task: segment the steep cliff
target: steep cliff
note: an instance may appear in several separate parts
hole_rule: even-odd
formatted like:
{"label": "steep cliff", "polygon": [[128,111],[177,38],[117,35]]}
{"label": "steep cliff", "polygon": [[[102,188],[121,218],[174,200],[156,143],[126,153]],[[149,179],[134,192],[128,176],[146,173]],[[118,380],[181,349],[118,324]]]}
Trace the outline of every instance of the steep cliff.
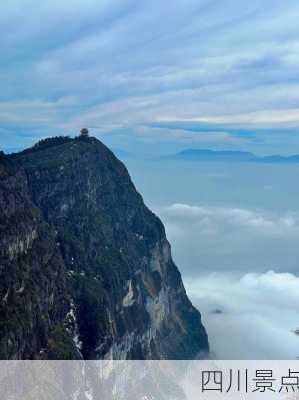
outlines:
{"label": "steep cliff", "polygon": [[[1,154],[0,159],[0,359],[31,358],[41,353],[56,330],[63,329],[63,321],[68,310],[69,301],[66,291],[66,280],[64,262],[57,248],[52,231],[48,225],[43,219],[39,210],[32,202],[26,176],[23,170],[18,169]],[[70,352],[64,357],[70,357],[76,352],[72,343],[69,339]]]}
{"label": "steep cliff", "polygon": [[[161,221],[145,206],[141,197],[136,190],[124,165],[99,141],[93,138],[49,140],[22,153],[10,157],[11,171],[7,172],[6,161],[2,163],[5,171],[1,175],[0,199],[1,213],[1,273],[5,281],[1,286],[1,321],[7,321],[18,309],[17,296],[24,295],[21,307],[28,313],[31,324],[25,328],[17,320],[15,329],[6,325],[6,334],[0,332],[1,347],[5,349],[5,345],[14,331],[13,351],[1,353],[3,358],[36,356],[42,348],[44,357],[76,358],[80,354],[83,358],[148,359],[192,359],[208,351],[207,335],[201,323],[200,315],[187,298],[180,274],[171,257],[170,247]],[[14,196],[19,198],[20,210],[11,205],[16,203]],[[42,325],[42,336],[35,328]],[[13,303],[8,299],[13,293],[15,297]],[[25,281],[31,282],[26,289]]]}

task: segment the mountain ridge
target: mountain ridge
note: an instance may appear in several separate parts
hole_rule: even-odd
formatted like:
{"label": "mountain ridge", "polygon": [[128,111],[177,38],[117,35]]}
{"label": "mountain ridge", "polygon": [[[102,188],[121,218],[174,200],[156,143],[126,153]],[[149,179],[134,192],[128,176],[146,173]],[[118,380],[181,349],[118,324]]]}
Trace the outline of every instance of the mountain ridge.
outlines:
{"label": "mountain ridge", "polygon": [[269,163],[299,163],[299,155],[284,156],[280,155],[258,156],[255,154],[250,152],[233,150],[222,150],[200,149],[186,149],[174,154],[167,157],[167,159],[172,159],[186,161],[190,160],[197,161],[233,161],[240,162],[242,161],[246,162]]}

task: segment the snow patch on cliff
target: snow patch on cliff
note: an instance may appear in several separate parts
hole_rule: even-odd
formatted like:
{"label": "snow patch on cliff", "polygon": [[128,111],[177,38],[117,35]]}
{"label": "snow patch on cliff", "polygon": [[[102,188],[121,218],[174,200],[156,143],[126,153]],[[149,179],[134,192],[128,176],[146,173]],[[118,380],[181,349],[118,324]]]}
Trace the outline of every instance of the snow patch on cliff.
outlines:
{"label": "snow patch on cliff", "polygon": [[72,338],[75,345],[80,354],[81,354],[82,347],[82,343],[79,339],[79,332],[77,319],[76,314],[76,308],[74,303],[72,299],[70,305],[70,309],[66,317],[66,322],[70,325],[67,329],[70,334],[72,334]]}

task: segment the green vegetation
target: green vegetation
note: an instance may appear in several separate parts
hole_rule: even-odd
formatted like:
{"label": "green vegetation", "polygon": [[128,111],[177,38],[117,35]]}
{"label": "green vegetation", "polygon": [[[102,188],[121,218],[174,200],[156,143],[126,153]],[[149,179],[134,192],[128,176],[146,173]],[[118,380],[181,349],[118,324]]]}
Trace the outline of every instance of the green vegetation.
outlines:
{"label": "green vegetation", "polygon": [[101,294],[102,291],[100,282],[91,278],[78,276],[75,285],[77,286],[76,290],[78,294],[77,300],[78,308],[78,315],[80,339],[84,344],[82,351],[84,358],[90,358],[92,352],[98,343],[102,332],[105,330],[106,322],[105,318],[106,314],[105,310],[103,308],[103,300]]}
{"label": "green vegetation", "polygon": [[36,148],[40,149],[41,148],[47,148],[59,145],[72,141],[72,140],[70,137],[66,136],[58,136],[54,137],[43,139],[37,142],[33,147],[33,148],[37,149]]}
{"label": "green vegetation", "polygon": [[69,360],[78,359],[79,354],[78,353],[73,342],[64,325],[58,325],[51,331],[46,352],[47,354],[47,358],[51,360]]}
{"label": "green vegetation", "polygon": [[14,154],[10,155],[13,157],[14,156],[25,155],[37,152],[41,150],[47,149],[53,147],[61,145],[72,141],[73,139],[68,136],[55,136],[57,137],[45,138],[47,139],[42,139],[39,141],[33,146],[21,152]]}

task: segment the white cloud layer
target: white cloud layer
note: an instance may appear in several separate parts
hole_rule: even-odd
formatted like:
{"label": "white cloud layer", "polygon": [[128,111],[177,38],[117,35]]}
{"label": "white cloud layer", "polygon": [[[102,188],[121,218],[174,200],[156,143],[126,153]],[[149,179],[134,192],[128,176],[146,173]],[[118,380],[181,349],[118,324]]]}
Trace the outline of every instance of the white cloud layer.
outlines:
{"label": "white cloud layer", "polygon": [[298,248],[299,228],[299,213],[277,213],[236,207],[196,206],[185,204],[172,204],[157,211],[166,225],[167,234],[172,246],[173,255],[182,272],[187,291],[194,303],[202,313],[204,325],[207,329],[214,358],[222,359],[294,359],[299,356],[299,338],[294,332],[299,326],[299,285],[298,268],[299,252]]}
{"label": "white cloud layer", "polygon": [[299,298],[299,277],[289,273],[276,273],[272,271],[264,273],[249,273],[242,275],[225,273],[216,273],[199,276],[195,279],[187,279],[186,284],[188,292],[194,303],[202,312],[204,323],[208,331],[211,347],[215,358],[224,359],[294,359],[299,356],[299,337],[293,333],[299,326],[299,314],[298,310]]}
{"label": "white cloud layer", "polygon": [[298,271],[299,250],[297,245],[299,234],[299,213],[271,213],[264,210],[253,210],[240,208],[201,206],[193,206],[185,204],[174,204],[168,207],[161,208],[157,211],[165,223],[168,236],[173,246],[174,255],[176,260],[186,273],[195,275],[201,272],[228,270],[247,271],[265,271],[272,269],[279,271]]}

